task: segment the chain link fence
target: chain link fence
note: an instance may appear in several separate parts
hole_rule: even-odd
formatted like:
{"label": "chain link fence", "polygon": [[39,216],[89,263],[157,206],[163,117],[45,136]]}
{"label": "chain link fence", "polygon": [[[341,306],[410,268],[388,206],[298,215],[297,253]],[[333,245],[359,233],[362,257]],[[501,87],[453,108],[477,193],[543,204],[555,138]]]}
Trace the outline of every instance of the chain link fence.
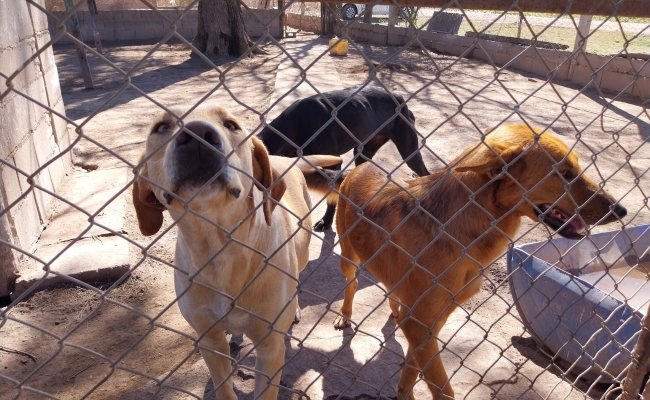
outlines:
{"label": "chain link fence", "polygon": [[[241,57],[199,56],[191,43],[196,30],[197,1],[51,2],[24,0],[0,5],[3,35],[0,60],[1,170],[0,263],[0,399],[223,399],[233,394],[242,400],[277,393],[281,399],[376,399],[444,397],[440,393],[468,399],[536,399],[647,398],[650,273],[649,145],[650,27],[646,14],[641,18],[529,13],[514,4],[498,12],[467,9],[453,1],[441,8],[411,7],[406,18],[380,4],[355,6],[357,13],[350,19],[340,12],[347,3],[241,2],[255,52]],[[343,174],[331,169],[307,171],[308,183],[325,178],[325,192],[310,190],[310,211],[302,216],[282,200],[270,215],[289,218],[290,233],[264,222],[264,199],[273,203],[276,185],[256,190],[251,178],[265,185],[256,169],[245,167],[252,138],[265,128],[283,137],[306,128],[319,132],[338,126],[362,148],[341,153]],[[176,167],[156,169],[164,147],[185,141],[216,147],[225,167],[205,178],[219,187],[240,178],[251,209],[231,225],[215,221],[238,213],[236,206],[196,208],[206,198],[169,188],[164,177]],[[487,133],[510,124],[554,132],[579,159],[581,170],[565,170],[573,156],[557,157],[548,149],[519,176],[520,163],[550,135],[543,132],[520,157],[509,158]],[[347,88],[379,88],[389,94],[391,113],[382,117],[372,100],[348,118],[343,110],[353,100],[322,100],[329,120],[321,126],[316,110],[293,114],[286,128],[273,130],[270,123],[297,100]],[[147,184],[166,207],[159,229],[142,234],[132,197],[134,183]],[[284,271],[277,254],[300,259],[307,249],[292,245],[324,214],[340,189],[337,219],[331,229],[309,231],[308,261],[300,274]],[[483,186],[457,182],[473,153],[487,147],[498,163]],[[224,259],[238,253],[234,246],[264,267],[244,280],[247,264],[238,264],[230,276]],[[190,124],[196,111],[181,123],[184,113],[201,105],[224,107],[229,116],[202,115],[205,125]],[[581,230],[575,211],[593,224],[584,238],[564,238],[556,231]],[[597,189],[587,200],[573,195],[585,176],[595,182]],[[503,228],[508,215],[526,207],[530,210],[518,229]],[[204,243],[212,243],[194,275],[182,276]],[[419,177],[405,162],[419,152],[430,175]],[[612,218],[594,209],[594,199],[609,192]],[[550,182],[560,182],[561,197],[540,205],[537,197],[551,193]],[[216,348],[210,338],[226,322],[227,348]],[[416,137],[417,153],[405,154],[399,150],[409,131]],[[498,213],[505,185],[516,200],[500,217]],[[285,354],[268,358],[270,338],[279,336]],[[358,282],[352,315],[345,311],[343,297]],[[378,133],[397,120],[403,128],[384,141]],[[194,282],[208,292],[203,303],[182,282]],[[285,327],[295,299],[299,302],[300,322]],[[258,290],[259,280],[284,284],[284,289]],[[291,148],[307,155],[315,135]],[[456,266],[472,264],[478,275],[467,279]],[[447,189],[420,186],[438,179],[452,180]],[[205,364],[226,360],[227,371],[217,374]],[[358,132],[378,121],[387,121],[363,139]],[[160,141],[142,157],[152,132]],[[344,277],[342,263],[352,265],[354,279]],[[342,230],[343,215],[360,219]],[[476,218],[487,219],[487,228],[477,232]],[[443,283],[448,279],[464,278],[461,287]],[[425,362],[417,353],[435,345]],[[283,298],[274,312],[259,311]],[[279,172],[290,185],[296,184],[292,174]],[[165,111],[172,114],[165,123],[155,123]],[[265,329],[240,335],[254,325]],[[333,55],[343,39],[347,48]],[[424,332],[414,343],[412,330]],[[223,140],[224,130],[238,132]],[[379,151],[367,153],[381,139]],[[252,240],[268,231],[267,240]]]}

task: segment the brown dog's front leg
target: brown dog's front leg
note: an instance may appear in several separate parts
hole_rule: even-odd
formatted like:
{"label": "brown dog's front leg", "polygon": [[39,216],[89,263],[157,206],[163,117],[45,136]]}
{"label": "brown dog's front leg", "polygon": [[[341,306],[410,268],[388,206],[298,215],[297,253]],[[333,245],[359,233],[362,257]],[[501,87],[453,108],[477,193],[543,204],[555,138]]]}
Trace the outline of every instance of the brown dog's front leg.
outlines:
{"label": "brown dog's front leg", "polygon": [[[356,266],[346,259],[345,256],[342,255],[340,267],[346,279],[346,287],[344,293],[344,297],[343,304],[341,308],[341,315],[337,316],[334,322],[334,328],[340,330],[349,327],[351,323],[353,300],[358,287],[358,282],[356,275],[357,270]],[[346,254],[343,252],[344,242],[341,243],[342,249],[342,254]]]}

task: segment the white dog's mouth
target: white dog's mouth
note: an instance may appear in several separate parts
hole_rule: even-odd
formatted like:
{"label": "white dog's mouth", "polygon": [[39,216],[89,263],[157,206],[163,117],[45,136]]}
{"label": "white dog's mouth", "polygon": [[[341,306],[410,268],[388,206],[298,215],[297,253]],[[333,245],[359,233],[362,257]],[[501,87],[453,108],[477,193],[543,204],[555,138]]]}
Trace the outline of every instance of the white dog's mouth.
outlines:
{"label": "white dog's mouth", "polygon": [[167,207],[172,205],[174,201],[179,200],[183,202],[191,201],[192,198],[200,197],[204,194],[210,195],[221,188],[225,189],[229,196],[237,200],[241,195],[242,190],[240,186],[231,179],[228,178],[229,172],[225,171],[206,180],[194,180],[191,182],[184,182],[170,190],[163,193],[164,200]]}
{"label": "white dog's mouth", "polygon": [[543,204],[537,206],[535,211],[542,222],[564,237],[571,239],[578,239],[583,238],[587,230],[587,227],[578,215],[568,213],[558,207],[553,207],[548,204]]}

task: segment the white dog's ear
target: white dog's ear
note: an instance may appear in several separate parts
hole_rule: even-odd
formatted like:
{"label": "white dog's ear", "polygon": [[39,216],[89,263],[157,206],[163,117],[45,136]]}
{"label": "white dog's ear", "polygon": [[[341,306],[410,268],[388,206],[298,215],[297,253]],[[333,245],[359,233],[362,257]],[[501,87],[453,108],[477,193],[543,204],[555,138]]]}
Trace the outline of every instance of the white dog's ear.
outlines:
{"label": "white dog's ear", "polygon": [[140,177],[136,177],[133,185],[132,200],[136,213],[140,230],[145,236],[151,236],[159,231],[163,223],[163,212],[165,208],[156,198],[147,181],[141,178],[142,176],[146,177],[146,171],[143,167]]}
{"label": "white dog's ear", "polygon": [[271,216],[274,209],[286,190],[286,184],[276,171],[271,166],[268,151],[261,140],[254,136],[252,137],[253,147],[253,173],[256,185],[264,192],[263,209],[265,220],[267,225],[271,225]]}

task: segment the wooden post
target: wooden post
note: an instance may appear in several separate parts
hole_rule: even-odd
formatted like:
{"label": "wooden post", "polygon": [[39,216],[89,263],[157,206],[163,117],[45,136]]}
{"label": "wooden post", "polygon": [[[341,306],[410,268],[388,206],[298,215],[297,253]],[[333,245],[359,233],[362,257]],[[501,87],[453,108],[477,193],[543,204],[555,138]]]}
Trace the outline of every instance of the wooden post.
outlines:
{"label": "wooden post", "polygon": [[[83,43],[75,42],[76,49],[79,60],[81,72],[85,85],[86,89],[94,89],[94,85],[90,70],[86,53]],[[81,32],[79,26],[79,22],[76,15],[76,10],[72,1],[73,0],[64,0],[66,11],[69,15],[67,26],[70,31],[75,38],[82,42]]]}
{"label": "wooden post", "polygon": [[592,18],[592,15],[581,15],[579,20],[578,27],[578,31],[574,43],[573,54],[570,61],[568,75],[568,79],[572,81],[575,67],[578,61],[580,54],[584,54],[586,52],[587,40],[587,36],[589,35]]}
{"label": "wooden post", "polygon": [[103,53],[103,51],[99,33],[97,29],[96,20],[96,16],[98,13],[95,0],[87,0],[87,3],[91,22],[95,47],[98,53]]}
{"label": "wooden post", "polygon": [[399,16],[400,11],[400,7],[391,5],[390,7],[389,5],[388,22],[388,26],[393,28],[396,24]]}
{"label": "wooden post", "polygon": [[278,0],[277,4],[277,8],[279,11],[279,32],[280,38],[282,38],[286,37],[285,26],[286,26],[285,22],[286,16],[284,9],[284,1],[282,0]]}
{"label": "wooden post", "polygon": [[373,8],[374,6],[370,4],[366,4],[364,9],[363,20],[364,23],[372,23],[373,12]]}
{"label": "wooden post", "polygon": [[581,15],[579,20],[578,27],[578,31],[574,43],[574,47],[573,49],[575,53],[579,48],[580,52],[585,52],[587,44],[588,36],[590,32],[590,28],[593,16],[589,15]]}
{"label": "wooden post", "polygon": [[[632,353],[632,361],[625,378],[622,383],[622,392],[621,400],[637,400],[641,391],[642,380],[648,372],[650,365],[650,304],[644,317],[640,334],[638,340]],[[646,388],[644,391],[644,396],[649,390],[650,384],[646,384]]]}

